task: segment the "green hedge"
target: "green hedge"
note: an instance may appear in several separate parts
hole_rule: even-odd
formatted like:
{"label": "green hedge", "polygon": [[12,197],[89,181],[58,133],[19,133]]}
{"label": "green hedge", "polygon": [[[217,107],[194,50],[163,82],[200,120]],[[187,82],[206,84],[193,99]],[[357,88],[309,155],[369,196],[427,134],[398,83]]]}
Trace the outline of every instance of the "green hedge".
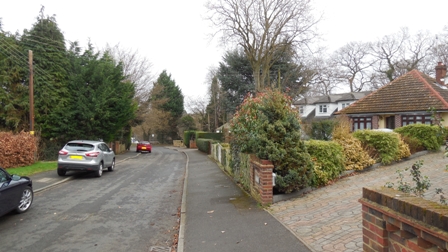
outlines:
{"label": "green hedge", "polygon": [[359,130],[355,132],[354,131],[353,136],[360,140],[365,148],[366,148],[370,154],[375,153],[378,155],[372,156],[375,160],[384,164],[389,164],[393,161],[397,161],[401,159],[400,150],[400,136],[393,132],[387,132],[368,130]]}
{"label": "green hedge", "polygon": [[208,139],[200,138],[198,139],[196,139],[196,144],[199,150],[205,153],[210,154],[210,144],[215,142],[217,140],[212,139]]}
{"label": "green hedge", "polygon": [[413,124],[402,127],[398,128],[397,127],[394,131],[400,134],[405,137],[409,137],[412,139],[417,140],[417,142],[427,150],[439,150],[442,145],[444,144],[445,140],[445,135],[438,126],[432,126],[424,124]]}
{"label": "green hedge", "polygon": [[190,148],[190,142],[191,136],[196,134],[196,131],[184,131],[184,136],[183,141],[184,145],[188,148]]}
{"label": "green hedge", "polygon": [[314,164],[314,177],[312,180],[312,186],[319,186],[326,185],[330,181],[338,177],[345,170],[343,148],[338,143],[333,141],[314,140],[305,141],[306,148],[311,157]]}
{"label": "green hedge", "polygon": [[219,133],[203,132],[198,131],[197,133],[196,131],[196,139],[204,138],[207,139],[213,139],[222,142],[223,138],[223,133]]}

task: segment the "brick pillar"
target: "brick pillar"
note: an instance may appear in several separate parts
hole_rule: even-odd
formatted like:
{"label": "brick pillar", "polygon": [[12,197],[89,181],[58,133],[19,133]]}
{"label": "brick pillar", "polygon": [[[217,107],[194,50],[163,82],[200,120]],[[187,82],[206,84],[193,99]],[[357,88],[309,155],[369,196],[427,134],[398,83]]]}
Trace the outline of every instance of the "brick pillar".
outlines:
{"label": "brick pillar", "polygon": [[264,205],[273,203],[273,177],[272,173],[273,173],[274,166],[271,161],[258,159],[254,156],[251,156],[250,165],[250,191],[252,196],[259,202]]}
{"label": "brick pillar", "polygon": [[378,115],[374,115],[372,118],[372,129],[378,129],[379,127],[379,117]]}
{"label": "brick pillar", "polygon": [[401,116],[400,114],[396,114],[395,117],[395,128],[401,127],[402,125]]}

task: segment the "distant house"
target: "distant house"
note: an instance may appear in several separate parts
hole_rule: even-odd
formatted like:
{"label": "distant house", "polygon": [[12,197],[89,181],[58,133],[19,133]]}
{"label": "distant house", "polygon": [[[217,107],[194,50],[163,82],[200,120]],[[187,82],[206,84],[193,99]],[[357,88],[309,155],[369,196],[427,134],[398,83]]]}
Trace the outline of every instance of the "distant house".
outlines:
{"label": "distant house", "polygon": [[366,92],[355,92],[339,94],[334,94],[321,96],[309,97],[302,98],[292,104],[299,110],[299,112],[301,117],[303,121],[310,122],[314,120],[320,120],[332,118],[335,116],[335,112],[339,111],[365,96],[372,91]]}
{"label": "distant house", "polygon": [[435,124],[432,120],[432,113],[428,109],[434,109],[436,118],[443,119],[442,125],[448,126],[448,87],[445,83],[445,79],[447,71],[446,65],[440,63],[436,68],[436,78],[433,78],[417,70],[413,70],[398,78],[386,85],[339,111],[335,114],[345,114],[350,118],[352,126],[352,130],[387,128],[392,129],[411,124]]}

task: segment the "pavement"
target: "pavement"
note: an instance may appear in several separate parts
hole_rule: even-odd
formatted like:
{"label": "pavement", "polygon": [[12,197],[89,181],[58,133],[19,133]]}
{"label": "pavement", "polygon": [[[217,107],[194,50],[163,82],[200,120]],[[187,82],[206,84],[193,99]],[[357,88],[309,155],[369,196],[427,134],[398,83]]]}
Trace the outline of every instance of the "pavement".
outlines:
{"label": "pavement", "polygon": [[[357,202],[362,195],[362,187],[382,187],[387,182],[397,182],[396,170],[410,167],[418,160],[423,160],[422,174],[429,177],[431,184],[430,190],[425,194],[425,198],[436,201],[438,197],[435,193],[435,188],[443,188],[443,192],[448,192],[448,173],[446,169],[448,159],[443,158],[443,152],[423,152],[413,156],[407,160],[387,166],[380,166],[342,178],[330,185],[309,191],[305,194],[275,203],[266,209],[262,208],[244,192],[206,155],[195,149],[168,147],[185,154],[187,161],[182,200],[178,247],[178,252],[207,251],[353,251],[362,251],[362,233],[361,204]],[[31,176],[35,193],[72,179],[76,176],[59,177],[55,170]],[[116,155],[116,163],[119,164],[140,154],[131,151]]]}

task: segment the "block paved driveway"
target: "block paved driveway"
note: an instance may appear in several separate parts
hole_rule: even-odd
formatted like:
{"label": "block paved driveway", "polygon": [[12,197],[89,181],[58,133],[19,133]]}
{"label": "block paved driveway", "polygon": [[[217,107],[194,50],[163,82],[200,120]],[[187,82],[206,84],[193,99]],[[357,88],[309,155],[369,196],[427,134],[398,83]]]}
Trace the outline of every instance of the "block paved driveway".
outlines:
{"label": "block paved driveway", "polygon": [[[423,166],[421,170],[423,176],[428,176],[431,182],[431,187],[425,194],[426,199],[438,201],[439,197],[435,192],[435,188],[443,188],[446,197],[448,193],[448,172],[445,171],[448,159],[443,157],[443,152],[433,152],[387,166],[380,166],[367,171],[360,172],[352,176],[343,178],[328,186],[314,190],[300,197],[276,203],[269,207],[268,211],[314,251],[362,251],[362,224],[361,205],[358,201],[362,196],[362,187],[379,187],[384,186],[386,182],[398,182],[396,170],[411,167],[417,160],[423,160]],[[404,172],[405,178],[410,181],[409,172]]]}

